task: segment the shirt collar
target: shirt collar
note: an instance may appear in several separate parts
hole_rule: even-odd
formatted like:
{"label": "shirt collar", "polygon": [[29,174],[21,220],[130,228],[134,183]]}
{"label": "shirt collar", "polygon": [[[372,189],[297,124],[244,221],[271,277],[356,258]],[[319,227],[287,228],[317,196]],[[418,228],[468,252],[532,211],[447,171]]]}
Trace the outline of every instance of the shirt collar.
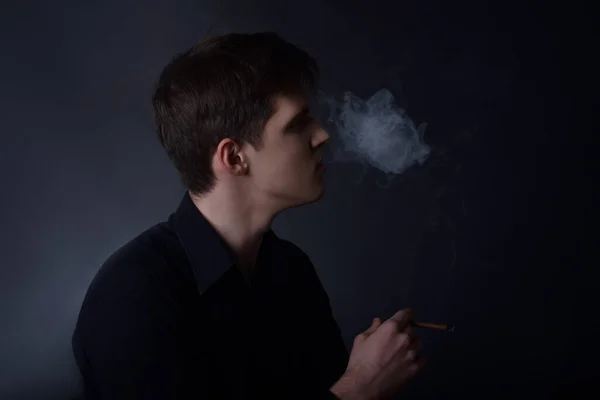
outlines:
{"label": "shirt collar", "polygon": [[[170,219],[179,240],[183,247],[192,267],[199,292],[203,293],[229,269],[235,265],[235,258],[231,249],[197,208],[187,191],[182,199],[176,212],[171,215]],[[260,251],[276,235],[270,228],[264,236]]]}

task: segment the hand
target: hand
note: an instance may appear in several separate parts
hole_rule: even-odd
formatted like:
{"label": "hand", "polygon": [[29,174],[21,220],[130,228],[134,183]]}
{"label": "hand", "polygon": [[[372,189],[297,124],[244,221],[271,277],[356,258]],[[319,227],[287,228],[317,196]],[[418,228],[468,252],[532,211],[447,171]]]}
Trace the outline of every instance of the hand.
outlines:
{"label": "hand", "polygon": [[399,392],[403,385],[423,367],[424,359],[418,355],[420,348],[420,342],[412,336],[412,330],[410,323],[413,319],[411,310],[405,309],[399,311],[386,321],[382,323],[379,318],[375,318],[371,326],[365,331],[356,336],[346,372],[338,382],[330,390],[341,399],[380,400],[391,398]]}

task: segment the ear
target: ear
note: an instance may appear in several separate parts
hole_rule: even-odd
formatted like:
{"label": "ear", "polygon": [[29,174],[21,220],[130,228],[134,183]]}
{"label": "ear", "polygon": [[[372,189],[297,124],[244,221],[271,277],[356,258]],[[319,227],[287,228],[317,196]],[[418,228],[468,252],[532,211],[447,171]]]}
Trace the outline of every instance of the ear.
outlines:
{"label": "ear", "polygon": [[215,155],[216,167],[223,171],[233,175],[243,175],[247,173],[248,169],[248,163],[247,156],[242,151],[242,147],[232,139],[227,138],[218,143]]}

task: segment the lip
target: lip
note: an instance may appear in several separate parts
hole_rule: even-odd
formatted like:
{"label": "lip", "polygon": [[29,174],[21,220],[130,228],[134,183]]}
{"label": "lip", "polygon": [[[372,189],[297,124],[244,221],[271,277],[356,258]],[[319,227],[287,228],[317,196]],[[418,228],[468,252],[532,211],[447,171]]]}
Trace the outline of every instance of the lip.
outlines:
{"label": "lip", "polygon": [[316,166],[316,170],[319,172],[323,172],[325,168],[325,166],[322,160],[318,162]]}

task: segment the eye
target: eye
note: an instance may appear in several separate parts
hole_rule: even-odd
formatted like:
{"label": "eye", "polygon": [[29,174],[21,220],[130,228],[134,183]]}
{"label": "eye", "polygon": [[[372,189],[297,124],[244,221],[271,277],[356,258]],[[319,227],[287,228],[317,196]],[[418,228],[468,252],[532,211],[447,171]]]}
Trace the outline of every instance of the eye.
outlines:
{"label": "eye", "polygon": [[298,132],[302,132],[312,124],[314,120],[311,116],[306,116],[297,122],[293,128],[294,131]]}

